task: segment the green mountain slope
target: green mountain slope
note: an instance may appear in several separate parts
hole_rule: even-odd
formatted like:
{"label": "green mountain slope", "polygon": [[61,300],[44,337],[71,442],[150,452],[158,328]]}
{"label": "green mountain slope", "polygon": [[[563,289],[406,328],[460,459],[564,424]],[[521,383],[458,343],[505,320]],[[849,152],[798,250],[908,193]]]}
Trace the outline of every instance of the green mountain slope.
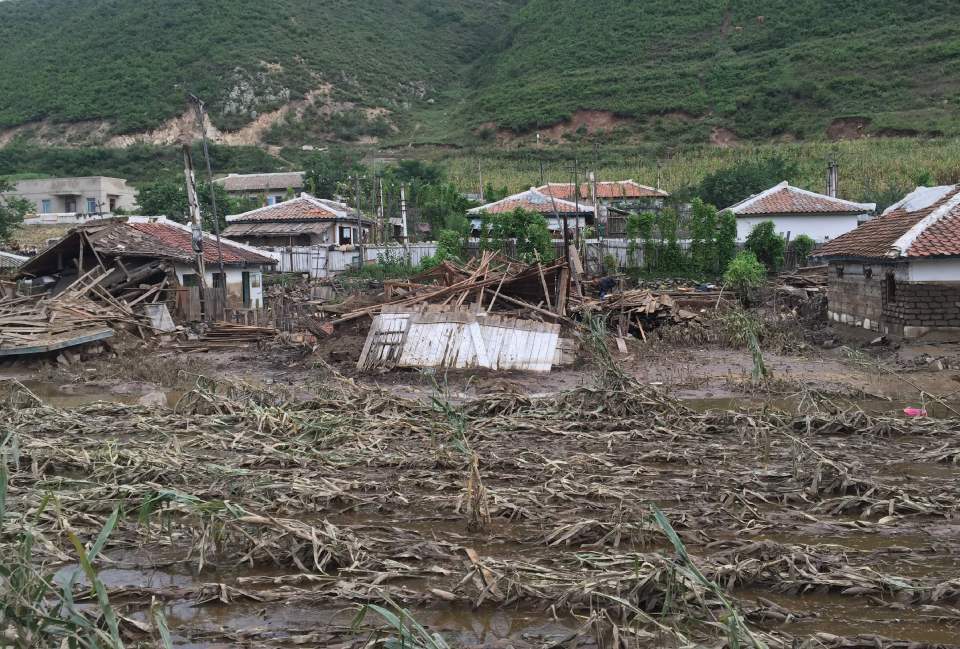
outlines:
{"label": "green mountain slope", "polygon": [[220,128],[236,128],[250,121],[253,115],[275,108],[327,83],[334,87],[333,101],[358,101],[369,106],[402,109],[407,102],[425,101],[460,74],[482,43],[495,38],[499,26],[513,7],[508,0],[175,0],[9,0],[0,4],[0,128],[46,118],[56,121],[102,119],[110,121],[117,133],[149,128],[183,112],[185,93],[192,92],[208,99],[214,121]]}
{"label": "green mountain slope", "polygon": [[[621,129],[625,139],[696,143],[714,138],[767,140],[857,136],[864,134],[960,135],[960,2],[937,0],[595,0],[8,0],[0,4],[0,141],[4,129],[33,124],[55,125],[100,120],[104,137],[153,129],[183,113],[188,91],[206,98],[216,127],[232,132],[283,106],[297,107],[251,135],[260,143],[300,145],[326,139],[437,140],[460,141],[499,130],[503,138],[564,122],[581,111],[600,111],[601,126]],[[577,121],[550,134],[559,137],[576,128]]]}
{"label": "green mountain slope", "polygon": [[[532,0],[515,16],[499,46],[478,69],[478,91],[465,116],[475,125],[488,121],[517,131],[552,124],[580,109],[605,110],[640,118],[665,115],[689,129],[715,126],[730,129],[743,138],[767,138],[786,134],[802,137],[821,136],[835,118],[865,117],[873,121],[868,128],[922,132],[956,132],[960,83],[960,3],[937,0],[726,0],[590,0]],[[665,128],[669,125],[650,120],[648,125]]]}

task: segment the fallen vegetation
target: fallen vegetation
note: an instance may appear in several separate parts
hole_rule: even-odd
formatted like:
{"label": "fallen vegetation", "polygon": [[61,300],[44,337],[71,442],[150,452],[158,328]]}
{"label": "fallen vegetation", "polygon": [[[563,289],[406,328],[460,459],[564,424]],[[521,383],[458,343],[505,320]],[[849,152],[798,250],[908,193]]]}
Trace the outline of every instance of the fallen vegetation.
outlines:
{"label": "fallen vegetation", "polygon": [[[406,400],[322,370],[309,399],[201,379],[173,410],[100,403],[65,411],[46,406],[24,389],[12,389],[1,412],[6,495],[0,544],[2,602],[11,602],[12,571],[32,571],[79,609],[91,624],[71,629],[92,646],[155,646],[169,629],[173,644],[224,643],[236,646],[368,646],[390,635],[398,646],[476,646],[492,640],[473,622],[490,615],[513,620],[503,637],[516,647],[724,646],[758,647],[917,647],[949,646],[960,625],[960,581],[955,579],[958,545],[953,530],[960,487],[954,472],[960,439],[952,421],[875,418],[858,411],[837,412],[813,396],[797,414],[699,413],[622,375],[608,355],[604,381],[545,399],[505,394],[455,405],[440,388],[432,403]],[[4,633],[19,646],[33,646],[9,620]],[[353,617],[364,606],[379,616]],[[588,325],[603,339],[602,323]]]}

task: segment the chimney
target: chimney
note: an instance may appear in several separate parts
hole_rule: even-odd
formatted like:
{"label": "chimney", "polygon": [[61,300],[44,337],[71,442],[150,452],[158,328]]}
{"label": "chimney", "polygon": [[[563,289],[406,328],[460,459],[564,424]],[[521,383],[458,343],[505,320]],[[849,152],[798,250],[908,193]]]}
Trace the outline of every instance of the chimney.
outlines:
{"label": "chimney", "polygon": [[830,160],[828,166],[826,184],[826,193],[831,197],[836,198],[838,194],[838,163],[834,160]]}

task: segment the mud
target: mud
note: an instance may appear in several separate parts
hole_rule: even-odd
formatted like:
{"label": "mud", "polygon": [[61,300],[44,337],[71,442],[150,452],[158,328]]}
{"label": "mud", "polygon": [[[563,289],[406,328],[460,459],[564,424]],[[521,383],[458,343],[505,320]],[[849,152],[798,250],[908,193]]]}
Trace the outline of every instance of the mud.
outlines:
{"label": "mud", "polygon": [[[66,535],[69,529],[91,544],[115,507],[121,512],[96,565],[133,647],[156,643],[151,600],[165,613],[176,646],[364,646],[385,624],[372,612],[357,629],[351,623],[363,604],[400,605],[454,646],[479,647],[655,647],[726,643],[725,609],[716,593],[694,579],[653,512],[661,510],[677,532],[692,562],[731,599],[754,634],[767,646],[895,647],[897,641],[950,646],[960,634],[960,511],[960,433],[952,420],[894,418],[861,410],[839,411],[832,400],[813,395],[779,409],[693,409],[640,383],[604,388],[539,383],[545,397],[533,399],[523,387],[533,377],[463,377],[463,390],[445,393],[418,374],[412,400],[398,397],[398,383],[381,390],[314,366],[310,381],[292,357],[288,369],[260,379],[261,389],[201,381],[201,387],[177,398],[177,410],[113,403],[43,405],[22,394],[0,411],[0,423],[17,445],[7,460],[10,480],[0,552],[15,557],[16,531],[27,522],[40,536],[31,559],[67,584],[78,564]],[[92,607],[83,576],[75,581],[74,598]]]}

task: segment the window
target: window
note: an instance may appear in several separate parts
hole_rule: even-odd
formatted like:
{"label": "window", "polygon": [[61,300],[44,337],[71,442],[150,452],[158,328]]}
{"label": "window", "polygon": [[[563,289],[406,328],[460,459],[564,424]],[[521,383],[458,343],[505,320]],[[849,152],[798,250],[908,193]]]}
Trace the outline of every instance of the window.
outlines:
{"label": "window", "polygon": [[64,201],[65,208],[64,209],[66,213],[75,213],[77,210],[77,206],[76,199],[72,198],[66,198]]}
{"label": "window", "polygon": [[863,276],[868,280],[872,278],[872,267],[870,266],[865,265],[863,268]]}
{"label": "window", "polygon": [[837,265],[836,268],[836,274],[837,278],[842,279],[844,276],[844,266],[842,265]]}
{"label": "window", "polygon": [[212,284],[213,288],[220,288],[224,286],[224,275],[221,273],[212,273]]}
{"label": "window", "polygon": [[348,226],[339,226],[339,245],[348,245],[352,244],[352,229]]}
{"label": "window", "polygon": [[184,274],[183,277],[182,283],[184,287],[196,287],[200,285],[199,283],[198,274]]}
{"label": "window", "polygon": [[116,211],[117,207],[118,201],[117,197],[109,197],[109,211],[112,213]]}
{"label": "window", "polygon": [[98,203],[96,198],[87,197],[86,202],[86,213],[91,214],[97,213],[98,209]]}
{"label": "window", "polygon": [[277,204],[277,203],[281,202],[278,198],[277,196],[268,196],[267,199],[267,205],[269,206]]}
{"label": "window", "polygon": [[46,214],[52,213],[52,199],[43,199],[41,202],[41,213]]}

